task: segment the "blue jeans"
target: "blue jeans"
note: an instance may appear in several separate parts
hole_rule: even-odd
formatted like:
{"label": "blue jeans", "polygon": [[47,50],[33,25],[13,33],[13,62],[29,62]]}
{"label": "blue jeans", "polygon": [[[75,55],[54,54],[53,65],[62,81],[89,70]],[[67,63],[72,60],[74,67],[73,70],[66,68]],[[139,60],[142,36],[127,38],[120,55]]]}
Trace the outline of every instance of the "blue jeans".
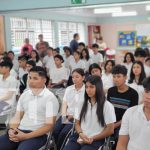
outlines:
{"label": "blue jeans", "polygon": [[[57,121],[55,127],[54,126],[53,136],[55,140],[57,147],[58,150],[60,149],[63,143],[65,138],[70,130],[71,130],[73,126],[72,122],[71,124],[63,124],[62,121],[62,117],[60,117]],[[72,121],[73,123],[73,120]]]}
{"label": "blue jeans", "polygon": [[[47,135],[45,135],[38,137],[29,139],[24,141],[18,142],[14,142],[9,140],[9,138],[8,134],[7,134],[0,136],[0,150],[37,150],[43,146],[43,144],[44,146],[47,140]],[[20,130],[25,133],[29,133],[32,131]]]}
{"label": "blue jeans", "polygon": [[91,144],[84,144],[80,145],[82,144],[77,143],[77,140],[79,136],[76,132],[75,134],[71,135],[69,139],[69,141],[66,146],[65,146],[63,150],[98,150],[100,146],[102,146],[103,145],[105,140],[95,141]]}

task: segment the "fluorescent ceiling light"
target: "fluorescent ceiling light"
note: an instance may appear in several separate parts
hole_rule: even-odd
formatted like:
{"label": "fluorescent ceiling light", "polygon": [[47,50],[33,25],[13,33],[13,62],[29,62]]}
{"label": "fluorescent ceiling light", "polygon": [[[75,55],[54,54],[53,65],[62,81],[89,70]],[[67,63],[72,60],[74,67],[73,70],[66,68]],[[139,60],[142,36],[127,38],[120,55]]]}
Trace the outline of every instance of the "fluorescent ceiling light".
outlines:
{"label": "fluorescent ceiling light", "polygon": [[150,5],[147,5],[145,9],[148,11],[150,11]]}
{"label": "fluorescent ceiling light", "polygon": [[137,14],[137,12],[136,11],[132,11],[130,12],[126,12],[116,13],[112,13],[112,17],[118,17],[131,16],[136,16]]}
{"label": "fluorescent ceiling light", "polygon": [[94,13],[97,14],[111,13],[118,13],[122,11],[122,8],[120,7],[107,7],[109,8],[104,8],[94,9]]}

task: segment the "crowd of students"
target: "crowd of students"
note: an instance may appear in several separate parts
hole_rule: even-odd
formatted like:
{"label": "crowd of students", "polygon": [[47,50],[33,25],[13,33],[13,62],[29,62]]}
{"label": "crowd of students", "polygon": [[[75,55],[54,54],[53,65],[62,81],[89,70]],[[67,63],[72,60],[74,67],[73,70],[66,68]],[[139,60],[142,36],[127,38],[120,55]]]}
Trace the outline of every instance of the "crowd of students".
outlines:
{"label": "crowd of students", "polygon": [[[150,146],[148,140],[150,136],[149,124],[150,116],[150,56],[147,50],[141,48],[137,48],[134,53],[129,52],[125,54],[122,64],[115,64],[115,60],[107,60],[99,51],[99,46],[96,42],[92,46],[92,52],[86,47],[84,43],[78,43],[79,38],[79,34],[75,34],[73,40],[70,45],[63,48],[65,56],[59,55],[59,49],[52,49],[47,42],[43,41],[43,36],[39,34],[39,41],[36,45],[36,50],[34,50],[28,39],[25,39],[25,44],[21,50],[21,55],[16,59],[12,50],[2,56],[0,62],[0,115],[6,109],[12,108],[16,106],[16,111],[15,115],[11,120],[9,124],[9,128],[6,134],[0,136],[0,149],[5,150],[37,150],[46,143],[48,132],[51,132],[55,140],[58,150],[60,150],[66,136],[71,129],[75,126],[74,133],[70,136],[69,141],[63,150],[96,150],[104,144],[106,137],[112,136],[116,141],[114,149],[121,150],[149,150]],[[59,103],[57,98],[53,92],[53,89],[57,90],[62,88],[66,89],[61,106],[61,112],[59,112]]]}

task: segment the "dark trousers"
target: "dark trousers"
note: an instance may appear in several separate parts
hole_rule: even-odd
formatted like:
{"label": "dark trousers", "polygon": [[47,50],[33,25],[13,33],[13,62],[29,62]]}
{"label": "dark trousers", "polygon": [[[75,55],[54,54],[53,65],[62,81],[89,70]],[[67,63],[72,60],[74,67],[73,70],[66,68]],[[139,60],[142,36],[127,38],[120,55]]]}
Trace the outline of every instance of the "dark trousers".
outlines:
{"label": "dark trousers", "polygon": [[[45,135],[38,137],[29,139],[24,141],[18,142],[14,142],[9,140],[9,138],[8,134],[7,134],[0,136],[0,150],[37,150],[43,146],[43,144],[44,146],[47,140],[47,135]],[[28,133],[32,131],[24,131],[24,130],[21,132]]]}
{"label": "dark trousers", "polygon": [[69,141],[66,146],[65,146],[63,150],[98,150],[100,147],[101,146],[104,144],[104,140],[99,141],[95,141],[91,144],[82,144],[82,145],[78,143],[77,144],[77,140],[79,136],[79,135],[75,133],[76,134],[71,135]]}
{"label": "dark trousers", "polygon": [[70,130],[72,129],[73,125],[73,123],[65,124],[62,123],[62,117],[60,117],[57,121],[55,127],[54,126],[53,136],[55,140],[57,147],[58,150],[60,149],[63,143],[65,138]]}

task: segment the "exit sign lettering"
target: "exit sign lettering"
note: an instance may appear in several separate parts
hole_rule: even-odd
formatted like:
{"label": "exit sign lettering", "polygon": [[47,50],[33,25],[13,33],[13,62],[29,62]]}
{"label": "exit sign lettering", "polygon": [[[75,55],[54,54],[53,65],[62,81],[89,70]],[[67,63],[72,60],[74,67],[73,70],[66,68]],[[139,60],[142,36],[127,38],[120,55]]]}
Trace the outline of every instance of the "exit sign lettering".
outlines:
{"label": "exit sign lettering", "polygon": [[86,2],[86,0],[71,0],[71,3],[74,4],[85,4]]}

